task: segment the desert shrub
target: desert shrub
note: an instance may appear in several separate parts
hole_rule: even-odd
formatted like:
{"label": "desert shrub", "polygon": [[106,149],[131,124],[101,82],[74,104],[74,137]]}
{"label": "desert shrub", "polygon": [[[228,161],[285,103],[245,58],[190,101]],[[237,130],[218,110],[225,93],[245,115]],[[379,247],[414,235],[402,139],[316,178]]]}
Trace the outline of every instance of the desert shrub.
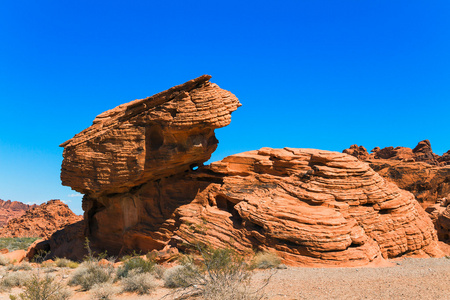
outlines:
{"label": "desert shrub", "polygon": [[99,284],[112,281],[114,278],[114,268],[110,265],[101,265],[96,262],[86,261],[81,264],[74,272],[71,277],[69,281],[69,285],[80,285],[84,290],[88,290],[92,288],[95,284]]}
{"label": "desert shrub", "polygon": [[155,264],[154,268],[153,269],[153,273],[155,277],[159,279],[163,279],[165,271],[166,271],[166,268],[162,267],[161,265]]}
{"label": "desert shrub", "polygon": [[10,265],[6,268],[10,271],[28,271],[33,269],[31,265],[27,262],[22,262],[22,263],[15,265]]}
{"label": "desert shrub", "polygon": [[55,262],[56,267],[63,268],[71,268],[73,269],[78,267],[79,265],[79,264],[71,260],[64,258],[57,258]]}
{"label": "desert shrub", "polygon": [[8,290],[13,287],[20,287],[24,285],[27,281],[31,279],[31,274],[28,272],[24,271],[20,271],[18,272],[10,272],[5,274],[0,283],[0,287],[4,290]]}
{"label": "desert shrub", "polygon": [[117,274],[119,278],[126,277],[127,277],[129,272],[132,270],[136,270],[136,272],[141,273],[147,273],[152,272],[155,266],[155,262],[151,260],[144,260],[143,258],[139,257],[134,257],[125,261],[123,265],[118,269]]}
{"label": "desert shrub", "polygon": [[280,265],[281,261],[281,260],[275,253],[269,252],[260,252],[255,255],[251,263],[251,268],[258,269],[262,269],[275,268]]}
{"label": "desert shrub", "polygon": [[35,241],[40,238],[38,237],[18,237],[16,238],[0,238],[0,249],[6,248],[10,251],[21,250],[19,249],[25,250]]}
{"label": "desert shrub", "polygon": [[121,282],[124,291],[133,292],[140,294],[148,294],[156,287],[155,278],[151,275],[147,273],[141,273],[138,269],[134,269],[128,272],[128,276],[122,279]]}
{"label": "desert shrub", "polygon": [[195,265],[189,264],[185,264],[183,265],[178,265],[166,270],[163,277],[164,283],[165,286],[171,288],[178,288],[183,287],[181,288],[187,287],[193,284],[192,277],[193,274],[197,274],[199,272],[196,269]]}
{"label": "desert shrub", "polygon": [[41,267],[46,268],[52,268],[56,267],[56,266],[55,262],[54,262],[50,260],[49,261],[45,261],[40,264]]}
{"label": "desert shrub", "polygon": [[23,300],[62,300],[69,299],[71,295],[71,291],[64,287],[64,286],[61,282],[57,282],[54,277],[47,275],[43,277],[39,276],[39,274],[34,274],[24,285],[24,290],[20,295],[19,293],[19,298]]}
{"label": "desert shrub", "polygon": [[179,287],[171,294],[180,294],[179,298],[186,298],[198,296],[205,299],[232,300],[239,300],[262,299],[261,288],[252,290],[250,285],[251,277],[251,273],[247,265],[242,258],[230,249],[214,249],[207,247],[196,245],[202,257],[202,262],[196,265],[192,256],[185,256],[181,261],[181,266],[167,270],[164,278],[166,287]]}
{"label": "desert shrub", "polygon": [[96,299],[106,300],[110,299],[116,294],[120,292],[119,288],[114,286],[111,282],[106,282],[104,283],[98,283],[92,286],[91,291],[93,298]]}
{"label": "desert shrub", "polygon": [[10,263],[10,259],[9,258],[5,256],[0,254],[0,265],[5,266],[9,264]]}

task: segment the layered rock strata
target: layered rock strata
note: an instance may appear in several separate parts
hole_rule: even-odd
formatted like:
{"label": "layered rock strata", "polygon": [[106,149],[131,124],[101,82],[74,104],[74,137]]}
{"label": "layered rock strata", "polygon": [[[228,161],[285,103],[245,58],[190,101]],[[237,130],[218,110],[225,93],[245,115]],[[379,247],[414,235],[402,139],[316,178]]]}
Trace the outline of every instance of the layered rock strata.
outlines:
{"label": "layered rock strata", "polygon": [[373,149],[370,155],[363,146],[352,145],[349,149],[342,151],[356,157],[361,160],[366,162],[384,178],[396,184],[401,188],[413,193],[422,206],[430,215],[435,225],[440,240],[450,242],[450,200],[450,166],[449,151],[441,156],[433,153],[430,142],[427,140],[421,142],[413,149],[402,147],[389,147],[381,149],[377,148]]}
{"label": "layered rock strata", "polygon": [[276,149],[264,148],[258,151],[253,151],[227,157],[222,161],[189,173],[149,182],[130,192],[96,198],[85,197],[84,204],[88,218],[88,231],[96,246],[117,253],[134,249],[146,251],[163,248],[168,244],[182,249],[184,245],[199,242],[209,243],[215,247],[231,247],[243,253],[253,250],[265,250],[276,251],[287,263],[313,265],[363,265],[379,257],[394,257],[416,251],[423,251],[433,254],[436,250],[436,234],[430,219],[411,194],[387,182],[367,165],[350,156],[332,152],[304,149]]}
{"label": "layered rock strata", "polygon": [[150,97],[124,104],[103,113],[96,117],[91,126],[60,146],[64,147],[61,177],[62,183],[83,194],[100,195],[125,192],[134,187],[151,180],[155,180],[181,172],[199,165],[208,160],[217,147],[218,142],[213,130],[228,125],[231,119],[231,113],[241,105],[238,100],[232,93],[219,88],[216,84],[209,82],[210,76],[204,75],[195,79]]}
{"label": "layered rock strata", "polygon": [[386,147],[381,149],[378,147],[373,148],[370,154],[364,146],[352,145],[347,149],[343,150],[343,153],[346,153],[356,157],[361,160],[366,161],[364,160],[381,159],[409,162],[423,162],[428,164],[442,167],[450,164],[450,150],[441,156],[440,156],[432,152],[431,144],[429,140],[420,141],[415,148],[399,147]]}
{"label": "layered rock strata", "polygon": [[51,200],[27,211],[22,216],[12,219],[1,229],[0,234],[1,237],[37,237],[48,238],[56,231],[66,227],[68,225],[82,220],[82,216],[75,215],[69,208],[68,206],[59,200]]}
{"label": "layered rock strata", "polygon": [[266,148],[234,155],[207,166],[202,166],[217,145],[213,130],[229,123],[231,114],[240,104],[234,95],[209,82],[209,76],[203,76],[151,97],[120,106],[97,117],[93,125],[64,144],[64,159],[61,176],[63,183],[84,194],[83,201],[85,233],[94,249],[120,255],[134,250],[147,251],[167,249],[172,246],[182,250],[190,244],[204,242],[216,247],[231,247],[242,253],[258,250],[274,251],[284,258],[286,263],[312,265],[363,265],[382,257],[393,257],[416,252],[437,255],[436,234],[430,219],[411,194],[386,181],[366,164],[349,155],[319,150],[286,148],[282,149]]}

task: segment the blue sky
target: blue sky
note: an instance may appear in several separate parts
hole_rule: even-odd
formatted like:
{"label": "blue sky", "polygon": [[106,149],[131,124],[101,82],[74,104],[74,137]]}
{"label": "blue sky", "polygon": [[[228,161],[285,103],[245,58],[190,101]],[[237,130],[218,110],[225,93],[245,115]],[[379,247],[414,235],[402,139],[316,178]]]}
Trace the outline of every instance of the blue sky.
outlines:
{"label": "blue sky", "polygon": [[0,2],[0,199],[40,203],[52,199],[63,199],[76,213],[81,214],[81,197],[67,187],[62,187],[59,178],[63,150],[57,146],[90,125],[95,116],[122,103],[151,95],[204,74],[213,75],[212,81],[235,94],[243,105],[232,115],[232,125],[215,131],[220,143],[211,160],[218,160],[231,154],[263,147],[303,147],[341,151],[353,144],[362,144],[370,150],[374,147],[401,146],[414,147],[420,140],[429,139],[435,152],[441,154],[450,149],[449,131],[450,91],[450,1],[444,1],[234,1],[48,1],[21,1]]}

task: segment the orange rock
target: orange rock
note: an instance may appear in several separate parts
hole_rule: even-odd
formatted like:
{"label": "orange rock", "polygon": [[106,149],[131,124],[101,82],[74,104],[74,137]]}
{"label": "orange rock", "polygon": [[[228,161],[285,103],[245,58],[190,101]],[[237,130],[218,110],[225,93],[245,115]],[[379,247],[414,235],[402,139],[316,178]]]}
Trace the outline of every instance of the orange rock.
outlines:
{"label": "orange rock", "polygon": [[81,193],[93,196],[125,192],[143,183],[186,171],[207,161],[215,150],[218,143],[213,130],[228,125],[231,119],[231,113],[241,105],[236,97],[231,93],[220,88],[215,84],[208,81],[212,76],[204,75],[200,77],[147,98],[133,101],[105,112],[96,117],[91,126],[61,145],[64,149],[61,177],[62,183]]}
{"label": "orange rock", "polygon": [[24,250],[15,250],[15,251],[4,254],[3,255],[8,258],[9,258],[10,262],[16,264],[21,262],[25,259],[26,255],[27,252]]}
{"label": "orange rock", "polygon": [[278,253],[287,263],[309,265],[364,265],[380,257],[394,257],[417,251],[436,254],[436,234],[430,219],[411,194],[384,180],[366,164],[350,156],[333,152],[305,149],[276,149],[264,148],[258,151],[252,151],[231,156],[195,171],[146,183],[131,192],[94,198],[86,198],[91,227],[87,228],[94,246],[112,253],[118,253],[124,249],[150,251],[171,245],[184,250],[186,245],[202,241],[217,247],[231,247],[242,253],[257,249],[269,249]]}
{"label": "orange rock", "polygon": [[73,223],[82,219],[82,217],[74,214],[68,207],[68,206],[59,200],[51,200],[49,201],[29,210],[23,215],[17,218],[10,220],[2,229],[0,235],[2,237],[48,237],[56,231],[61,229],[68,225]]}
{"label": "orange rock", "polygon": [[428,139],[420,142],[414,149],[399,147],[395,148],[389,147],[382,149],[377,148],[373,150],[369,157],[362,155],[355,151],[359,147],[354,145],[343,151],[369,163],[371,167],[386,179],[396,184],[401,188],[413,193],[422,206],[429,214],[435,226],[439,240],[450,243],[450,207],[448,209],[450,196],[450,151],[441,156],[437,155],[432,152],[431,145]]}
{"label": "orange rock", "polygon": [[1,249],[0,250],[0,254],[5,254],[9,252],[9,250],[5,248]]}
{"label": "orange rock", "polygon": [[0,227],[4,226],[9,220],[19,217],[24,214],[28,210],[37,207],[37,205],[31,205],[25,204],[21,202],[8,200],[9,201],[5,201],[0,199]]}
{"label": "orange rock", "polygon": [[[353,266],[411,253],[439,255],[436,232],[430,219],[411,193],[399,189],[396,185],[386,181],[367,164],[350,155],[320,150],[287,148],[281,149],[266,148],[233,155],[207,166],[201,166],[210,156],[217,146],[214,129],[228,125],[231,113],[241,105],[234,95],[209,82],[210,76],[203,76],[151,97],[121,105],[98,116],[93,125],[62,145],[65,149],[61,176],[63,184],[83,193],[84,231],[91,242],[91,248],[99,252],[107,250],[108,254],[119,255],[133,251],[170,253],[171,249],[185,250],[190,245],[201,242],[217,247],[230,247],[243,254],[259,249],[278,253],[288,264]],[[55,235],[46,244],[53,253],[64,247],[64,243],[53,243]],[[426,153],[421,147],[417,152]]]}

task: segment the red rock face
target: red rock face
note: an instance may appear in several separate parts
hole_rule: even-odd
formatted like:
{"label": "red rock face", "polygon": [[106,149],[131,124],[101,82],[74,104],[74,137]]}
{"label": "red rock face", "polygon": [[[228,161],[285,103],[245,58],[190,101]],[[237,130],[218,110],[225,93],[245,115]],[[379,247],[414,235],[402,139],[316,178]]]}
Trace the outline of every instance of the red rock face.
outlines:
{"label": "red rock face", "polygon": [[[264,249],[274,251],[284,258],[286,263],[313,265],[363,265],[382,257],[393,257],[415,252],[437,254],[436,235],[431,220],[411,194],[386,181],[366,164],[349,155],[325,151],[306,149],[264,149],[233,155],[223,160],[194,170],[192,166],[201,164],[209,158],[217,143],[213,129],[229,124],[231,114],[240,104],[235,96],[208,81],[209,77],[202,77],[143,100],[137,100],[100,115],[92,126],[64,144],[64,159],[61,178],[65,184],[84,194],[83,202],[85,233],[89,238],[94,249],[120,255],[133,250],[147,251],[167,249],[174,247],[183,250],[188,243],[205,242],[215,247],[231,247],[242,253]],[[51,252],[61,250],[65,243],[50,243]],[[66,235],[61,233],[59,240],[64,240]]]}
{"label": "red rock face", "polygon": [[83,194],[96,195],[125,192],[138,185],[187,170],[191,167],[199,165],[208,160],[216,148],[218,143],[213,130],[228,125],[231,119],[231,113],[240,106],[238,99],[231,93],[219,88],[216,84],[209,82],[210,76],[205,75],[150,97],[124,104],[101,114],[94,120],[93,125],[61,145],[64,149],[61,177],[62,183]]}
{"label": "red rock face", "polygon": [[397,160],[409,162],[422,162],[433,165],[440,166],[444,166],[450,164],[450,150],[441,156],[433,153],[430,142],[429,140],[423,140],[413,149],[402,147],[392,147],[392,146],[381,149],[377,147],[371,150],[371,154],[368,153],[365,147],[356,145],[351,145],[349,149],[342,150],[346,153],[356,157],[361,160],[376,159],[382,159]]}
{"label": "red rock face", "polygon": [[83,217],[75,215],[67,206],[59,200],[51,200],[27,211],[26,213],[19,217],[11,220],[2,228],[0,236],[3,237],[39,237],[48,238],[56,231],[61,229],[68,225],[81,220]]}
{"label": "red rock face", "polygon": [[19,217],[24,214],[27,210],[37,207],[37,205],[28,205],[21,202],[8,200],[9,201],[5,201],[0,199],[0,227],[2,227],[10,220]]}
{"label": "red rock face", "polygon": [[344,152],[352,155],[367,163],[384,178],[396,184],[401,188],[413,193],[422,206],[430,215],[435,225],[440,240],[450,242],[450,217],[450,208],[447,209],[450,197],[450,151],[440,156],[433,153],[429,140],[422,141],[413,149],[402,147],[393,148],[389,147],[382,149],[374,149],[369,157],[362,155],[354,151],[358,146],[353,144],[349,149],[344,150]]}
{"label": "red rock face", "polygon": [[412,195],[385,181],[367,165],[350,156],[333,152],[305,149],[264,149],[230,156],[222,161],[189,173],[146,183],[132,192],[97,198],[85,198],[86,215],[90,216],[88,230],[96,247],[115,252],[137,249],[144,251],[163,248],[168,244],[183,249],[185,243],[206,242],[216,247],[231,247],[243,253],[263,249],[275,251],[289,264],[323,265],[364,265],[379,257],[396,257],[408,252],[421,251],[431,254],[436,253],[436,235],[431,221]]}

